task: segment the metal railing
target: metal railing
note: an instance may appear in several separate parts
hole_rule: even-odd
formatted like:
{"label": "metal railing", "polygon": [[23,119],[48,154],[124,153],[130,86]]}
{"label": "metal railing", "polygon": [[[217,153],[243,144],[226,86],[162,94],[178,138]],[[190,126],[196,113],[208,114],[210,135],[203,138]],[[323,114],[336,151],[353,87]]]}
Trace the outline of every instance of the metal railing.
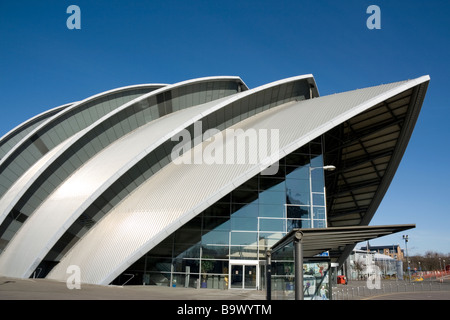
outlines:
{"label": "metal railing", "polygon": [[437,281],[423,281],[419,282],[399,281],[394,281],[382,282],[379,289],[376,288],[370,289],[367,285],[363,285],[363,280],[360,285],[333,287],[332,292],[332,300],[358,300],[378,295],[399,293],[435,291],[450,291],[450,284]]}

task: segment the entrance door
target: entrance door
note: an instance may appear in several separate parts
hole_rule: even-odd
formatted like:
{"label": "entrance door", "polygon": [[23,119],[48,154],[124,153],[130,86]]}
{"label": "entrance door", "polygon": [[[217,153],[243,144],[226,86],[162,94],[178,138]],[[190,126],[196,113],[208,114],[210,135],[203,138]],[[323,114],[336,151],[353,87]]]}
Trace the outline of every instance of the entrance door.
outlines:
{"label": "entrance door", "polygon": [[230,261],[230,279],[229,288],[242,289],[258,289],[259,285],[259,270],[258,261],[249,261],[244,260],[240,261],[239,260],[235,261]]}

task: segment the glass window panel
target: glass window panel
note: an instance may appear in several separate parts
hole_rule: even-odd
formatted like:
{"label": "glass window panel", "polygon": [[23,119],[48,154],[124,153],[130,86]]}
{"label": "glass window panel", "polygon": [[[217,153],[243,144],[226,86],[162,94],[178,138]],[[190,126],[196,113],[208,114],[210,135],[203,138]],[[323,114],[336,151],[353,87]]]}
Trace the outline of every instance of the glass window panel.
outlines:
{"label": "glass window panel", "polygon": [[173,243],[173,235],[171,235],[156,246],[150,251],[146,254],[149,256],[166,257],[172,257]]}
{"label": "glass window panel", "polygon": [[202,245],[209,244],[215,244],[228,245],[229,241],[229,232],[224,231],[220,231],[214,230],[215,231],[210,231],[204,235],[202,237]]}
{"label": "glass window panel", "polygon": [[[167,286],[171,285],[170,284],[170,278],[171,274],[170,273],[162,272],[151,272],[144,275],[143,276],[143,282],[144,282],[148,285]],[[125,278],[129,280],[129,277]]]}
{"label": "glass window panel", "polygon": [[284,179],[272,178],[265,176],[261,176],[259,184],[260,184],[260,190],[264,190],[277,191],[284,192],[285,190],[285,183]]}
{"label": "glass window panel", "polygon": [[311,155],[311,166],[314,167],[323,167],[323,156],[321,155]]}
{"label": "glass window panel", "polygon": [[229,255],[229,246],[227,245],[202,245],[202,258],[226,259],[228,259]]}
{"label": "glass window panel", "polygon": [[[208,273],[219,274],[228,274],[228,261],[218,260],[202,260],[202,263],[208,261],[212,262],[212,267],[208,272]],[[211,288],[215,288],[214,286]],[[217,289],[219,288],[217,287],[216,287]]]}
{"label": "glass window panel", "polygon": [[[302,167],[300,166],[305,166],[309,165],[310,161],[310,157],[308,153],[304,154],[290,154],[286,156],[286,166],[297,166]],[[286,174],[289,169],[290,168],[286,168]]]}
{"label": "glass window panel", "polygon": [[229,217],[230,215],[230,210],[231,206],[230,203],[225,202],[221,203],[218,202],[208,208],[203,212],[203,216],[206,217],[220,217],[218,216],[225,217]]}
{"label": "glass window panel", "polygon": [[199,258],[200,256],[200,244],[192,245],[193,244],[180,243],[174,243],[173,256],[176,258]]}
{"label": "glass window panel", "polygon": [[311,173],[311,177],[312,191],[315,192],[323,192],[324,188],[324,177],[323,168],[315,168]]}
{"label": "glass window panel", "polygon": [[237,203],[250,203],[258,199],[258,192],[256,191],[248,191],[236,190],[232,192],[232,202]]}
{"label": "glass window panel", "polygon": [[285,219],[269,219],[261,218],[263,219],[259,219],[259,230],[262,231],[275,231],[284,232],[285,230]]}
{"label": "glass window panel", "polygon": [[307,144],[299,148],[292,153],[294,153],[309,154],[310,150],[309,149],[309,144]]}
{"label": "glass window panel", "polygon": [[322,145],[319,143],[312,143],[311,141],[310,146],[310,153],[314,155],[317,155],[322,154]]}
{"label": "glass window panel", "polygon": [[229,231],[231,227],[230,219],[229,218],[219,217],[204,217],[203,220],[203,229],[204,231],[209,230],[216,230]]}
{"label": "glass window panel", "polygon": [[231,245],[257,245],[257,233],[255,232],[231,232]]}
{"label": "glass window panel", "polygon": [[295,219],[288,219],[287,222],[287,230],[288,232],[293,229],[298,228],[311,228],[311,220]]}
{"label": "glass window panel", "polygon": [[297,179],[308,180],[309,182],[309,166],[302,166],[304,167],[300,167],[296,168],[287,174],[286,178]]}
{"label": "glass window panel", "polygon": [[[291,243],[279,250],[278,250],[272,254],[272,274],[274,275],[278,275],[285,274],[286,268],[284,267],[282,262],[280,263],[276,261],[279,260],[293,260],[294,256],[294,245],[292,241]],[[291,263],[287,263],[288,266]]]}
{"label": "glass window panel", "polygon": [[146,262],[146,271],[166,271],[171,270],[171,267],[172,259],[158,258],[148,258]]}
{"label": "glass window panel", "polygon": [[233,211],[232,218],[241,217],[257,217],[258,215],[258,204],[251,203],[253,204],[233,204]]}
{"label": "glass window panel", "polygon": [[281,218],[284,217],[285,209],[285,208],[284,204],[270,205],[261,205],[263,204],[259,205],[259,216],[262,217],[277,217]]}
{"label": "glass window panel", "polygon": [[217,201],[219,203],[223,203],[223,202],[227,203],[231,202],[231,193],[230,193],[226,195]]}
{"label": "glass window panel", "polygon": [[313,218],[316,219],[325,219],[325,207],[313,207]]}
{"label": "glass window panel", "polygon": [[324,194],[322,193],[313,193],[313,205],[324,206],[325,204],[324,198]]}
{"label": "glass window panel", "polygon": [[259,198],[260,204],[283,204],[287,201],[286,200],[285,192],[275,192],[265,191],[261,193],[260,192]]}
{"label": "glass window panel", "polygon": [[268,249],[272,246],[277,242],[282,239],[285,234],[284,232],[260,232],[259,235],[259,243],[260,247],[262,246]]}
{"label": "glass window panel", "polygon": [[197,243],[201,240],[200,237],[201,233],[200,228],[196,229],[181,229],[175,232],[175,243],[188,243],[193,244]]}
{"label": "glass window panel", "polygon": [[309,181],[305,180],[287,179],[286,182],[286,188],[287,204],[308,205],[310,204]]}
{"label": "glass window panel", "polygon": [[286,206],[286,212],[287,218],[305,219],[309,219],[310,217],[310,207],[308,206]]}
{"label": "glass window panel", "polygon": [[257,257],[258,255],[257,248],[259,247],[255,246],[231,246],[230,249],[230,258],[233,259],[253,259]]}
{"label": "glass window panel", "polygon": [[292,190],[304,193],[308,193],[310,188],[309,185],[309,180],[304,180],[287,178],[285,184],[286,182],[286,189],[288,190]]}
{"label": "glass window panel", "polygon": [[200,260],[188,259],[174,259],[173,262],[173,271],[176,272],[187,272],[186,267],[188,267],[189,272],[192,273],[199,273],[199,270]]}
{"label": "glass window panel", "polygon": [[314,220],[314,228],[326,228],[326,224],[325,220]]}
{"label": "glass window panel", "polygon": [[257,222],[258,222],[256,217],[252,218],[236,218],[232,217],[231,222],[231,226],[232,230],[236,230],[253,231],[257,231]]}

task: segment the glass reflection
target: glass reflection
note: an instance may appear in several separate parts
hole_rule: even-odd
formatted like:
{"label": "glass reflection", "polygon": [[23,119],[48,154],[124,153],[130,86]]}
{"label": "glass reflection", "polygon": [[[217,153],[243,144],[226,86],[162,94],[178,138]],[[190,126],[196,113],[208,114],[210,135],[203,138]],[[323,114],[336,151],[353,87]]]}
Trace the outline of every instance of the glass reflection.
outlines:
{"label": "glass reflection", "polygon": [[[281,239],[286,233],[295,228],[326,228],[326,213],[325,209],[323,161],[320,142],[303,147],[279,161],[280,169],[276,176],[257,175],[222,198],[158,245],[127,270],[141,275],[143,282],[164,285],[187,286],[201,288],[228,288],[228,274],[229,261],[233,259],[265,259],[265,251]],[[288,270],[277,270],[283,278],[288,275]],[[119,276],[117,280],[119,285],[124,278]],[[311,210],[311,197],[313,206]]]}
{"label": "glass reflection", "polygon": [[310,213],[310,207],[308,206],[296,206],[288,205],[287,207],[286,205],[286,210],[287,218],[307,219],[309,219],[311,218]]}

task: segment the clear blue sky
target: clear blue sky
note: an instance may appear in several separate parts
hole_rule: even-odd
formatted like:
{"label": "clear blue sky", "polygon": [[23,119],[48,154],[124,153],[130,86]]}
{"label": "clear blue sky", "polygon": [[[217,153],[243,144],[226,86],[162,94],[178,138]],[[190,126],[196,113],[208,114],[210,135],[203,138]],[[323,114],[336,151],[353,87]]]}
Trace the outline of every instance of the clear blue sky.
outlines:
{"label": "clear blue sky", "polygon": [[[373,225],[414,223],[418,226],[409,232],[409,254],[422,254],[428,250],[450,253],[450,210],[444,199],[450,196],[450,171],[446,166],[449,162],[450,128],[449,85],[450,29],[448,20],[450,1],[305,1],[301,0],[291,1],[194,1],[88,1],[84,0],[22,1],[0,0],[0,136],[27,119],[45,110],[107,90],[127,85],[143,83],[172,83],[198,77],[218,75],[238,75],[250,88],[287,77],[309,73],[314,74],[321,95],[430,75],[431,81],[423,107],[409,145],[395,177],[373,221]],[[381,8],[381,29],[370,30],[366,27],[367,7],[373,3]],[[68,5],[77,4],[81,10],[81,30],[69,30],[66,25]],[[374,244],[404,244],[401,233],[370,242]]]}

